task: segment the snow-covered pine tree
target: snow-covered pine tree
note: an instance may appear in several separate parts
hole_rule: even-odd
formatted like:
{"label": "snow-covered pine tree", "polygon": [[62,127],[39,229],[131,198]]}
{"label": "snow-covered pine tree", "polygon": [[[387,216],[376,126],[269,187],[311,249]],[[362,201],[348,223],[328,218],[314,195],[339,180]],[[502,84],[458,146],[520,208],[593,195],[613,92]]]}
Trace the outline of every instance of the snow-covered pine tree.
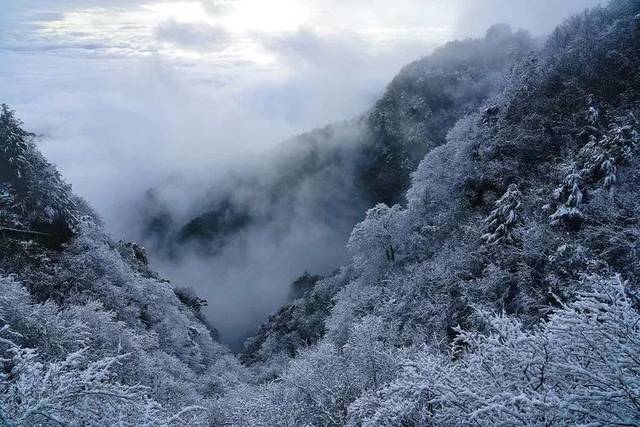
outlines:
{"label": "snow-covered pine tree", "polygon": [[[15,117],[15,112],[3,103],[0,107],[0,174],[1,192],[8,196],[0,198],[0,206],[10,214],[19,215],[23,218],[20,228],[46,233],[51,235],[61,242],[67,241],[78,228],[83,220],[95,215],[71,192],[71,186],[64,181],[58,172],[38,151],[34,142],[35,135],[24,130],[22,122]],[[12,226],[11,221],[4,221],[6,225]],[[8,195],[12,197],[10,204]]]}
{"label": "snow-covered pine tree", "polygon": [[600,118],[600,112],[598,107],[595,103],[593,95],[590,95],[587,100],[588,104],[588,108],[586,118],[589,125],[593,126],[597,126]]}
{"label": "snow-covered pine tree", "polygon": [[26,172],[31,167],[27,154],[30,148],[30,144],[34,135],[23,130],[21,121],[15,117],[15,112],[9,108],[5,103],[0,106],[0,179],[14,181],[22,179]]}
{"label": "snow-covered pine tree", "polygon": [[573,228],[579,226],[584,218],[584,214],[581,210],[583,199],[583,193],[580,187],[582,180],[580,173],[575,165],[574,165],[564,179],[563,183],[554,191],[554,197],[558,204],[556,211],[550,216],[552,225],[556,225],[563,223]]}
{"label": "snow-covered pine tree", "polygon": [[603,185],[607,190],[611,190],[616,182],[616,177],[617,165],[629,162],[637,149],[638,141],[638,133],[633,129],[631,125],[620,125],[616,123],[612,123],[608,131],[599,139],[592,135],[590,136],[589,141],[578,153],[578,159],[581,164],[581,168],[580,172],[583,178],[591,182],[597,182],[602,181]]}
{"label": "snow-covered pine tree", "polygon": [[481,238],[489,245],[502,244],[507,244],[514,245],[517,241],[517,237],[515,230],[520,219],[518,213],[518,211],[521,206],[522,195],[517,184],[511,184],[505,193],[496,203],[496,207],[485,220],[488,230]]}
{"label": "snow-covered pine tree", "polygon": [[552,225],[563,223],[568,226],[574,228],[580,225],[584,217],[580,208],[583,201],[583,192],[581,186],[591,185],[600,183],[607,190],[612,192],[617,181],[617,166],[630,162],[637,150],[640,139],[638,132],[634,128],[638,123],[632,113],[625,117],[620,117],[606,128],[601,122],[602,114],[590,95],[588,102],[587,110],[585,114],[587,123],[580,133],[582,137],[587,138],[588,142],[582,146],[572,160],[570,171],[565,177],[563,182],[554,192],[554,198],[556,202],[556,211],[550,216]]}

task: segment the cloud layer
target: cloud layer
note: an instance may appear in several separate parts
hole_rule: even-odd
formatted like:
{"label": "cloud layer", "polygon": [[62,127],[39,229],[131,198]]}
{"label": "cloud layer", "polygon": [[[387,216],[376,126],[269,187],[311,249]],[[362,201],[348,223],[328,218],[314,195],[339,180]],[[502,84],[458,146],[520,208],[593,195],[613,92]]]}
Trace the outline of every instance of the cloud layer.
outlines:
{"label": "cloud layer", "polygon": [[221,50],[228,46],[230,41],[230,37],[227,31],[223,27],[215,26],[203,22],[187,23],[181,23],[172,19],[162,23],[155,29],[155,35],[158,40],[176,45],[185,48],[210,51]]}

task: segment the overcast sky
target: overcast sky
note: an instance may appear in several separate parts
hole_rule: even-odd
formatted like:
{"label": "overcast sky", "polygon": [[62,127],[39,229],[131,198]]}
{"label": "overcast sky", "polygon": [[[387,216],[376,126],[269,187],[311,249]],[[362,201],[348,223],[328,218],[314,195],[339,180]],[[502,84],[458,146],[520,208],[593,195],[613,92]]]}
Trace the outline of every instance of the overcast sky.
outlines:
{"label": "overcast sky", "polygon": [[602,2],[598,0],[199,0],[168,1],[150,0],[0,0],[0,100],[16,108],[30,130],[42,135],[40,143],[45,154],[54,161],[78,193],[86,197],[105,218],[112,233],[127,235],[127,206],[147,188],[163,181],[196,187],[206,173],[216,173],[249,153],[256,153],[292,135],[332,121],[351,118],[368,108],[403,64],[429,53],[434,47],[454,38],[481,35],[490,24],[500,21],[531,30],[534,35],[544,35],[569,14]]}

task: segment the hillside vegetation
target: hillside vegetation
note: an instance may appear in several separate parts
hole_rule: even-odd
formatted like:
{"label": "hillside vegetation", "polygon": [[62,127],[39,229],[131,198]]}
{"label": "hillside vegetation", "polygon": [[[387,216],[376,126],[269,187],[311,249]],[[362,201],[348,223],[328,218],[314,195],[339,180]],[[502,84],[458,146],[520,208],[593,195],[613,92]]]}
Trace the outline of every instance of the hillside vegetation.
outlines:
{"label": "hillside vegetation", "polygon": [[[204,302],[189,289],[174,287],[149,269],[144,250],[134,243],[113,242],[104,232],[98,218],[36,150],[32,137],[6,106],[0,116],[0,231],[0,306],[0,421],[8,425],[448,426],[457,425],[631,426],[640,424],[640,174],[640,2],[621,0],[571,18],[555,30],[541,48],[532,50],[528,37],[497,25],[482,40],[454,43],[407,67],[363,122],[369,142],[317,148],[322,155],[348,152],[365,161],[353,164],[351,155],[338,157],[371,188],[358,187],[353,199],[377,203],[352,230],[348,242],[349,260],[338,271],[323,278],[307,274],[297,284],[302,295],[273,314],[247,343],[239,358],[230,354],[201,319]],[[288,179],[283,180],[287,195],[295,194]],[[513,59],[495,52],[515,52]]]}
{"label": "hillside vegetation", "polygon": [[208,423],[211,399],[222,395],[243,378],[244,370],[226,348],[215,341],[213,332],[200,321],[200,301],[186,289],[176,289],[149,270],[144,250],[136,244],[112,241],[102,230],[100,221],[81,199],[75,197],[56,171],[37,151],[31,134],[25,132],[12,111],[3,105],[0,115],[0,324],[0,423],[4,426],[63,425],[204,425]]}
{"label": "hillside vegetation", "polygon": [[256,225],[284,229],[292,222],[320,223],[345,240],[353,226],[362,219],[365,210],[377,203],[401,203],[410,181],[410,174],[429,150],[445,143],[446,134],[460,118],[474,111],[488,98],[496,94],[504,86],[504,77],[511,67],[535,48],[535,43],[525,31],[513,32],[507,25],[501,24],[490,28],[484,38],[451,42],[439,48],[432,54],[406,66],[389,85],[384,95],[369,112],[358,118],[303,134],[291,139],[242,170],[234,170],[214,185],[201,202],[193,206],[194,216],[184,223],[174,220],[169,209],[152,196],[145,206],[148,218],[143,237],[153,246],[179,257],[181,246],[194,242],[203,250],[215,253],[237,235]]}
{"label": "hillside vegetation", "polygon": [[543,49],[531,54],[511,70],[504,89],[475,111],[460,119],[447,134],[446,143],[428,151],[413,175],[405,207],[380,204],[368,211],[365,219],[355,227],[348,242],[352,260],[338,274],[319,282],[305,297],[282,308],[248,343],[243,358],[264,382],[260,387],[244,387],[223,399],[222,414],[240,425],[498,425],[631,425],[639,422],[637,354],[640,339],[638,319],[639,178],[638,169],[640,86],[640,6],[635,2],[616,2],[568,20],[551,35]]}

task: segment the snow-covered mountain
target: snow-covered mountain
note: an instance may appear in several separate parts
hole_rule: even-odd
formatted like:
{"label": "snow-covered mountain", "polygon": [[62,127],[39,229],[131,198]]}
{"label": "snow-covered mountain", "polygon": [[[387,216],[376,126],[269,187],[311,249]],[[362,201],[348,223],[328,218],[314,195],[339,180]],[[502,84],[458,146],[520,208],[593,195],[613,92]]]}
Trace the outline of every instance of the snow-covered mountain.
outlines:
{"label": "snow-covered mountain", "polygon": [[[237,358],[216,341],[215,331],[202,321],[203,300],[188,289],[171,285],[149,269],[144,250],[136,244],[110,241],[94,212],[75,196],[50,164],[37,152],[31,136],[6,106],[0,116],[0,420],[9,425],[221,425],[262,426],[637,425],[640,421],[640,300],[639,295],[640,193],[640,2],[621,0],[568,19],[537,49],[525,34],[494,26],[483,40],[453,43],[403,70],[368,116],[343,127],[359,130],[330,145],[332,128],[301,137],[315,149],[283,150],[282,166],[258,191],[264,198],[250,196],[214,206],[245,208],[254,227],[272,221],[268,208],[258,222],[247,204],[295,206],[296,182],[321,178],[325,166],[341,172],[322,195],[330,203],[346,188],[360,204],[377,203],[351,231],[344,266],[323,278],[306,274],[298,283],[302,296],[278,309],[258,330]],[[338,187],[346,176],[362,178],[355,187]],[[253,186],[237,179],[241,195]],[[223,238],[214,233],[204,236],[208,242]],[[349,200],[344,206],[362,206]]]}

